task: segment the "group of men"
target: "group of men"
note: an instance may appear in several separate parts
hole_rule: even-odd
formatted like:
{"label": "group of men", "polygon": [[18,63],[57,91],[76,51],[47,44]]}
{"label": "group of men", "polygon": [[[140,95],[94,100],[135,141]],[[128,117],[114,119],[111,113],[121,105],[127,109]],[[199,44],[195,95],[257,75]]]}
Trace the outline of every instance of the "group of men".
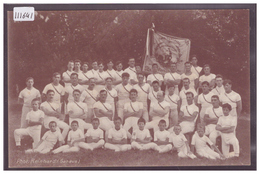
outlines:
{"label": "group of men", "polygon": [[[89,69],[90,65],[89,63],[78,60],[68,62],[67,71],[62,74],[58,73],[53,73],[53,81],[45,87],[41,94],[38,90],[33,87],[34,80],[31,77],[26,80],[27,87],[19,93],[19,102],[23,104],[21,122],[21,128],[28,128],[28,114],[32,107],[31,103],[33,99],[37,99],[41,100],[40,109],[44,113],[41,121],[46,129],[49,129],[49,123],[54,121],[61,130],[63,139],[67,137],[72,122],[77,121],[79,129],[83,132],[93,128],[92,121],[95,117],[99,119],[99,128],[103,130],[105,134],[105,141],[108,138],[109,130],[115,127],[114,122],[118,117],[122,120],[122,127],[127,133],[127,137],[131,140],[131,133],[138,130],[138,120],[141,118],[145,120],[145,129],[153,129],[154,133],[159,130],[159,124],[161,120],[165,121],[166,127],[170,132],[174,132],[174,126],[180,127],[181,131],[190,142],[192,133],[193,134],[198,123],[205,126],[205,133],[214,144],[216,144],[216,138],[221,135],[220,131],[216,130],[218,119],[223,115],[222,104],[228,103],[231,107],[230,115],[236,119],[240,116],[242,108],[242,104],[240,95],[232,90],[232,81],[223,79],[222,75],[215,75],[210,72],[210,66],[205,64],[203,68],[197,65],[197,56],[191,56],[191,61],[185,63],[185,69],[183,74],[177,73],[177,64],[172,62],[170,65],[170,72],[164,74],[158,73],[158,64],[152,64],[152,73],[147,76],[141,69],[141,66],[135,64],[135,59],[131,57],[128,61],[129,66],[124,71],[122,62],[116,62],[116,70],[113,69],[114,63],[110,60],[107,62],[105,71],[103,62],[93,61],[91,65],[93,69]],[[22,135],[30,135],[33,130],[21,132],[15,132],[16,142],[18,146]],[[69,118],[69,123],[64,122],[67,115]],[[60,85],[62,81],[65,85]]]}

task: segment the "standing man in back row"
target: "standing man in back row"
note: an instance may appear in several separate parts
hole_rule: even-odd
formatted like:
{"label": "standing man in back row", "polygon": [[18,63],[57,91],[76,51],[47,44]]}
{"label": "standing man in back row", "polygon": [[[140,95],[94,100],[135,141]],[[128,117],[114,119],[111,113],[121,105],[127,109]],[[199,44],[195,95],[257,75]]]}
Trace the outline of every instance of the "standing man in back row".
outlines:
{"label": "standing man in back row", "polygon": [[136,74],[135,62],[135,58],[129,58],[128,65],[130,66],[123,71],[127,73],[131,76],[129,78],[130,80],[130,84],[132,85],[136,84],[133,79],[134,79],[134,77]]}
{"label": "standing man in back row", "polygon": [[22,111],[21,124],[21,128],[25,128],[27,127],[27,123],[26,118],[27,114],[31,109],[32,111],[31,103],[34,98],[36,98],[40,100],[41,95],[40,94],[39,90],[33,87],[34,81],[35,80],[31,77],[30,77],[26,79],[26,85],[27,87],[20,92],[18,99],[19,104],[23,104]]}
{"label": "standing man in back row", "polygon": [[62,75],[62,79],[65,85],[65,87],[72,85],[71,84],[71,82],[70,79],[71,81],[70,77],[73,72],[74,65],[74,61],[70,60],[68,63],[67,67],[67,71],[65,71]]}
{"label": "standing man in back row", "polygon": [[202,67],[198,66],[197,63],[198,62],[197,57],[196,55],[192,55],[191,58],[191,64],[192,64],[191,68],[191,72],[195,74],[197,77],[198,78],[199,78],[201,70],[202,70]]}

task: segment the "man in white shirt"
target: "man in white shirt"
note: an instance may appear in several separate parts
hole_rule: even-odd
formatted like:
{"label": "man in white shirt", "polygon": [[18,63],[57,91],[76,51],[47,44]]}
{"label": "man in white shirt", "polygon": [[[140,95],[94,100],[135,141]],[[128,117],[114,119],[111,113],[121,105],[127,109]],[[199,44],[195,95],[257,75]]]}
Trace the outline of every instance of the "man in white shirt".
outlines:
{"label": "man in white shirt", "polygon": [[74,68],[74,72],[78,74],[81,73],[81,68],[80,70],[81,65],[81,61],[78,59],[77,58],[74,62],[75,67]]}
{"label": "man in white shirt", "polygon": [[159,82],[157,81],[153,81],[152,83],[152,87],[148,95],[148,99],[152,102],[150,103],[157,102],[158,102],[157,97],[157,93],[162,90],[160,90]]}
{"label": "man in white shirt", "polygon": [[137,83],[132,80],[136,74],[135,62],[135,58],[129,58],[128,65],[130,66],[123,71],[126,72],[130,75],[129,80],[130,78],[130,84],[133,85]]}
{"label": "man in white shirt", "polygon": [[[54,90],[48,90],[46,94],[47,94],[47,100],[40,105],[40,109],[44,112],[45,115],[44,120],[44,125],[46,129],[49,129],[49,124],[51,121],[55,121],[56,122],[58,127],[62,129],[63,129],[62,134],[63,140],[67,136],[69,129],[69,125],[64,122],[64,116],[61,112],[59,105],[53,101],[54,96],[55,92]],[[59,131],[61,132],[60,129]]]}
{"label": "man in white shirt", "polygon": [[175,91],[173,92],[177,95],[179,95],[179,91],[178,86],[180,84],[181,80],[181,75],[177,73],[177,66],[175,62],[171,62],[170,68],[170,72],[165,74],[164,77],[164,83],[166,86],[166,91],[165,89],[166,95],[170,92],[168,92],[169,85],[174,85],[175,87]]}
{"label": "man in white shirt", "polygon": [[[76,73],[72,73],[71,76],[71,84],[70,86],[66,86],[65,89],[65,101],[72,102],[74,101],[73,95],[73,91],[76,89],[77,89],[81,92],[85,89],[80,85],[78,83],[78,74]],[[85,97],[84,91],[81,96],[81,101],[83,101]]]}
{"label": "man in white shirt", "polygon": [[189,78],[190,82],[190,87],[193,88],[197,89],[198,85],[198,78],[196,74],[195,76],[195,74],[191,72],[191,64],[190,62],[186,62],[185,65],[185,74],[184,72],[181,76],[182,80],[185,78]]}
{"label": "man in white shirt", "polygon": [[197,63],[198,62],[197,57],[196,55],[192,55],[191,58],[191,65],[192,63],[191,72],[194,73],[197,77],[198,79],[199,77],[200,73],[202,69],[202,67],[198,66]]}
{"label": "man in white shirt", "polygon": [[[141,65],[137,64],[136,63],[135,70],[136,68],[136,73],[131,77],[130,81],[132,85],[134,85],[138,83],[137,73],[138,75],[138,73],[142,73],[142,70]],[[144,76],[144,81],[143,79],[144,83],[148,82],[146,80],[145,74]]]}
{"label": "man in white shirt", "polygon": [[89,66],[87,62],[84,62],[82,66],[82,71],[78,74],[79,84],[83,86],[83,87],[85,90],[88,86],[90,78],[93,78],[94,77],[91,71],[88,71],[88,68]]}
{"label": "man in white shirt", "polygon": [[19,104],[23,104],[22,110],[21,123],[21,128],[25,128],[27,127],[26,116],[28,112],[32,109],[31,105],[31,101],[36,98],[41,99],[40,91],[33,87],[34,81],[35,80],[31,77],[30,77],[26,79],[26,86],[28,86],[19,93],[18,102]]}
{"label": "man in white shirt", "polygon": [[113,83],[113,85],[117,85],[121,83],[122,81],[122,75],[124,71],[122,70],[123,66],[121,61],[117,61],[116,64],[116,68],[115,75],[116,73],[115,80]]}
{"label": "man in white shirt", "polygon": [[132,87],[138,91],[138,96],[137,100],[138,102],[142,102],[143,104],[143,117],[146,121],[147,122],[149,121],[148,110],[147,102],[149,91],[150,93],[150,85],[148,83],[144,83],[143,81],[144,79],[144,75],[143,73],[139,73],[138,75],[137,73],[138,80],[138,84],[137,84]]}
{"label": "man in white shirt", "polygon": [[143,112],[143,103],[139,102],[136,101],[138,94],[137,90],[135,89],[131,89],[129,94],[130,102],[125,104],[124,107],[124,117],[125,123],[124,121],[124,126],[123,128],[127,131],[128,135],[128,138],[131,138],[131,136],[129,132],[128,132],[130,128],[133,128],[133,131],[137,129],[138,129],[138,119],[142,116]]}
{"label": "man in white shirt", "polygon": [[87,104],[80,101],[81,92],[77,89],[76,88],[73,92],[73,95],[74,101],[69,102],[67,106],[67,112],[69,115],[69,123],[71,126],[72,121],[76,121],[78,122],[78,126],[80,130],[84,133],[84,130],[87,129],[87,130],[93,126],[89,123],[87,123],[83,120],[86,120],[88,115],[88,108]]}
{"label": "man in white shirt", "polygon": [[198,96],[197,103],[198,106],[200,111],[200,122],[203,123],[204,123],[204,118],[205,112],[208,107],[211,107],[212,103],[211,105],[211,98],[214,94],[209,90],[209,82],[205,81],[202,84],[202,90],[203,90],[201,94]]}
{"label": "man in white shirt", "polygon": [[109,76],[107,72],[105,71],[104,70],[104,66],[103,62],[99,62],[98,65],[99,69],[96,73],[94,77],[96,80],[96,85],[95,87],[98,92],[103,89],[104,89],[105,85],[105,79]]}
{"label": "man in white shirt", "polygon": [[190,82],[189,78],[184,78],[183,81],[183,88],[180,92],[179,94],[180,98],[180,102],[181,106],[182,106],[187,104],[186,95],[187,92],[192,92],[194,96],[195,100],[197,97],[197,93],[195,89],[190,87]]}
{"label": "man in white shirt", "polygon": [[200,76],[199,79],[199,86],[201,89],[202,82],[206,81],[209,82],[210,86],[210,89],[213,89],[215,86],[215,81],[216,75],[211,73],[210,71],[210,67],[207,63],[205,66],[204,64],[203,71],[204,71],[204,75]]}
{"label": "man in white shirt", "polygon": [[66,86],[69,86],[71,85],[71,83],[70,79],[71,81],[70,77],[73,72],[74,65],[74,61],[72,60],[71,60],[68,62],[67,69],[68,67],[67,71],[66,71],[62,74],[62,78],[66,88]]}
{"label": "man in white shirt", "polygon": [[63,103],[63,98],[65,94],[65,88],[59,83],[61,79],[61,77],[60,73],[56,72],[53,75],[53,82],[45,86],[44,90],[43,88],[42,97],[44,102],[46,99],[46,92],[51,89],[52,90],[56,91],[55,92],[54,98],[54,102],[58,103],[56,104],[61,104],[62,101]]}
{"label": "man in white shirt", "polygon": [[151,117],[152,121],[148,122],[145,127],[145,128],[150,129],[154,128],[154,132],[158,130],[159,129],[158,125],[160,121],[162,119],[166,121],[166,129],[169,125],[169,118],[170,104],[164,100],[164,93],[163,91],[159,91],[157,94],[157,96],[158,102],[155,102],[151,103],[150,107],[150,111],[149,114]]}
{"label": "man in white shirt", "polygon": [[220,96],[220,95],[225,93],[225,90],[223,84],[223,76],[218,74],[218,76],[217,74],[215,79],[216,85],[217,86],[213,89],[212,89],[211,93],[212,92],[216,95]]}
{"label": "man in white shirt", "polygon": [[208,135],[210,140],[214,143],[212,144],[216,144],[216,139],[219,135],[220,137],[220,132],[216,130],[216,125],[218,121],[219,118],[223,116],[222,106],[221,108],[219,98],[217,95],[213,95],[211,98],[211,100],[212,106],[207,108],[205,112],[204,121],[206,126],[205,127],[205,135]]}
{"label": "man in white shirt", "polygon": [[232,109],[230,113],[230,115],[239,117],[241,113],[242,109],[242,103],[241,96],[237,93],[232,90],[232,81],[230,80],[225,80],[223,83],[225,89],[225,93],[220,95],[220,102],[223,104],[227,103],[231,105]]}
{"label": "man in white shirt", "polygon": [[108,77],[111,77],[113,82],[114,81],[115,81],[117,75],[114,69],[113,70],[113,65],[114,65],[112,61],[113,60],[108,60],[107,65],[107,71],[106,71],[108,75]]}
{"label": "man in white shirt", "polygon": [[92,75],[93,76],[94,78],[99,70],[98,63],[95,59],[92,63],[92,69],[88,71],[92,74]]}
{"label": "man in white shirt", "polygon": [[147,79],[147,83],[150,84],[151,87],[153,81],[158,81],[160,86],[161,87],[164,80],[163,75],[158,73],[158,65],[159,64],[156,63],[152,64],[152,74],[148,75]]}
{"label": "man in white shirt", "polygon": [[86,120],[87,123],[91,123],[91,121],[94,117],[94,113],[93,108],[94,103],[97,102],[98,96],[99,93],[95,89],[95,79],[90,77],[89,82],[88,88],[87,88],[84,90],[86,95],[84,101],[87,104],[88,108],[88,116]]}
{"label": "man in white shirt", "polygon": [[94,116],[100,120],[100,128],[105,131],[105,140],[107,140],[108,132],[109,129],[113,127],[113,123],[112,119],[113,115],[112,106],[108,103],[106,103],[107,93],[107,91],[105,90],[101,90],[99,93],[100,99],[93,105],[94,111]]}
{"label": "man in white shirt", "polygon": [[195,124],[198,116],[199,110],[199,109],[193,102],[194,98],[194,94],[192,92],[188,92],[186,93],[187,105],[182,105],[179,114],[179,120],[180,124],[179,125],[181,126],[182,132],[186,137],[188,141],[189,143],[191,138],[187,133],[189,133],[193,132],[195,128]]}
{"label": "man in white shirt", "polygon": [[115,88],[114,89],[112,85],[113,83],[113,78],[109,76],[109,77],[106,78],[106,84],[104,89],[106,90],[108,95],[107,94],[106,103],[110,104],[112,108],[113,114],[112,120],[113,120],[115,113],[115,106],[118,99],[118,97],[117,92]]}

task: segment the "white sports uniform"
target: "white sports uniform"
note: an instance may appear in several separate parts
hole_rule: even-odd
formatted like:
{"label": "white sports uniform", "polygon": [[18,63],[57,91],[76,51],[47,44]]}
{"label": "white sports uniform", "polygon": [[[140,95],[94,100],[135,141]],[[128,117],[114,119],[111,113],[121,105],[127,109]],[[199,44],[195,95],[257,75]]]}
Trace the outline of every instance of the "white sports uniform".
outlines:
{"label": "white sports uniform", "polygon": [[[175,125],[178,123],[178,112],[177,108],[178,106],[178,102],[180,99],[180,97],[178,95],[174,94],[170,96],[169,94],[167,95],[165,95],[165,101],[169,103],[170,105],[170,114],[169,116],[171,120],[172,118],[173,123],[171,124]],[[173,125],[169,125],[171,126]]]}
{"label": "white sports uniform", "polygon": [[87,122],[91,122],[91,121],[94,116],[93,106],[96,101],[97,103],[97,98],[99,94],[95,89],[95,88],[92,90],[90,90],[87,88],[84,90],[86,95],[84,101],[86,104],[87,102],[88,110],[88,115]]}
{"label": "white sports uniform", "polygon": [[198,78],[200,73],[202,69],[202,67],[196,66],[198,67],[191,66],[191,72],[195,74],[197,77]]}
{"label": "white sports uniform", "polygon": [[99,69],[95,70],[93,69],[90,70],[86,73],[90,73],[93,78],[94,76],[94,79],[97,74],[98,71],[99,73]]}
{"label": "white sports uniform", "polygon": [[[216,139],[219,135],[220,137],[220,132],[216,130],[216,124],[209,124],[205,126],[205,135],[208,135],[210,140],[214,143],[212,144],[216,144]],[[209,115],[209,118],[215,118],[219,119],[218,118],[223,116],[223,111],[221,106],[220,106],[217,108],[213,108],[213,106],[209,107],[208,107],[205,112],[205,115]]]}
{"label": "white sports uniform", "polygon": [[115,81],[122,80],[122,75],[124,71],[122,70],[120,71],[115,71]]}
{"label": "white sports uniform", "polygon": [[179,135],[176,135],[174,131],[171,135],[170,133],[170,142],[172,142],[173,146],[177,149],[178,155],[178,157],[185,158],[189,157],[189,158],[193,159],[197,157],[193,154],[188,154],[188,150],[185,142],[187,142],[187,140],[185,136],[183,135],[185,134],[179,133]]}
{"label": "white sports uniform", "polygon": [[[171,80],[176,81],[177,80],[181,80],[181,75],[176,72],[174,73],[169,73],[171,72],[167,73],[164,75],[164,80]],[[175,85],[175,89],[174,94],[179,95],[179,92],[178,85]],[[168,94],[168,86],[166,86],[165,94]]]}
{"label": "white sports uniform", "polygon": [[227,103],[231,105],[232,109],[230,112],[230,115],[235,116],[237,116],[237,110],[236,112],[237,105],[236,101],[237,102],[241,101],[241,96],[237,93],[233,91],[231,91],[231,92],[227,94],[226,91],[223,95],[222,93],[219,98],[221,103],[223,104]]}
{"label": "white sports uniform", "polygon": [[209,82],[209,83],[216,78],[216,75],[211,73],[210,74],[206,76],[207,75],[203,75],[199,77],[199,82],[201,82],[201,83],[205,81]]}
{"label": "white sports uniform", "polygon": [[[135,80],[133,81],[138,82],[137,73],[136,74],[132,74],[134,75],[131,77],[132,78],[128,80]],[[146,83],[147,81],[145,75],[144,78],[143,82]]]}
{"label": "white sports uniform", "polygon": [[[99,126],[102,130],[107,131],[111,128],[115,126],[114,125],[113,121],[111,121],[108,117],[104,116],[105,117],[99,117],[100,122],[100,126]],[[110,104],[106,103],[102,103],[99,101],[98,100],[95,104],[94,102],[93,109],[99,109],[105,112],[110,111],[108,110],[112,110],[112,106]],[[94,112],[94,116],[97,117],[95,114]]]}
{"label": "white sports uniform", "polygon": [[[73,152],[78,152],[80,149],[79,144],[84,143],[82,142],[77,142],[72,145],[74,146],[64,145],[54,150],[53,151],[54,155],[55,154],[62,152],[64,153]],[[73,143],[75,140],[84,139],[84,135],[82,131],[79,129],[75,130],[71,130],[69,131],[67,141]]]}
{"label": "white sports uniform", "polygon": [[214,94],[211,92],[209,92],[209,93],[205,95],[206,94],[201,93],[198,97],[198,104],[201,104],[200,118],[202,123],[204,122],[204,118],[205,112],[207,108],[212,106],[211,102],[211,98]]}
{"label": "white sports uniform", "polygon": [[148,99],[152,102],[150,103],[157,102],[158,102],[157,98],[157,94],[160,90],[156,92],[157,91],[152,90],[154,89],[152,87],[148,95]]}
{"label": "white sports uniform", "polygon": [[[106,71],[102,71],[102,72],[97,71],[95,74],[94,78],[98,80],[96,81],[101,81],[105,82],[106,78],[109,77],[108,73]],[[95,88],[99,93],[100,91],[101,90],[105,88],[105,85],[97,84],[96,84]]]}
{"label": "white sports uniform", "polygon": [[154,81],[162,82],[164,79],[162,74],[156,73],[158,74],[151,74],[147,76],[147,81],[150,81],[152,83]]}
{"label": "white sports uniform", "polygon": [[150,138],[151,136],[149,130],[147,129],[139,130],[141,129],[137,129],[133,131],[132,137],[133,143],[132,141],[131,145],[133,149],[145,150],[154,149],[157,145],[155,143],[151,142],[147,143],[143,143],[136,141],[137,139],[141,140],[145,140],[146,138]]}
{"label": "white sports uniform", "polygon": [[55,92],[54,94],[53,101],[59,104],[60,104],[61,98],[61,96],[64,96],[65,92],[65,88],[60,84],[59,84],[56,86],[52,83],[49,84],[44,87],[46,88],[44,88],[42,93],[46,95],[47,95],[47,91],[49,90],[53,90]]}
{"label": "white sports uniform", "polygon": [[220,87],[216,86],[215,88],[210,91],[215,95],[221,96],[220,95],[225,93],[225,90],[223,85]]}
{"label": "white sports uniform", "polygon": [[[66,137],[69,130],[69,125],[67,124],[63,121],[54,116],[51,116],[46,113],[45,114],[44,121],[44,125],[46,129],[49,129],[49,124],[51,121],[55,121],[57,124],[58,128],[59,128],[63,129],[62,135],[64,139]],[[58,108],[59,110],[59,105],[57,103],[45,101],[46,102],[43,102],[40,106],[41,110],[45,110],[44,109],[51,112],[55,111],[56,112]],[[60,133],[60,129],[58,130]]]}
{"label": "white sports uniform", "polygon": [[26,117],[28,112],[32,109],[31,106],[31,101],[36,98],[41,97],[39,90],[35,89],[37,88],[32,87],[30,90],[27,88],[23,89],[19,94],[19,98],[23,99],[22,115],[21,120],[21,128],[26,128],[27,126]]}
{"label": "white sports uniform", "polygon": [[129,82],[130,84],[130,80],[131,80],[132,78],[133,80],[136,75],[136,69],[134,66],[133,68],[129,67],[125,69],[124,72],[128,73],[130,75],[129,78]]}
{"label": "white sports uniform", "polygon": [[[160,141],[165,141],[170,138],[170,132],[169,132],[166,130],[162,131],[158,130],[154,133],[154,140],[155,142],[159,140]],[[172,149],[172,145],[170,144],[166,144],[168,145],[156,145],[154,149],[160,153],[164,153],[170,151]]]}
{"label": "white sports uniform", "polygon": [[[65,71],[62,75],[62,79],[65,80],[70,80],[71,78],[70,77],[73,72],[74,74],[74,71],[70,71],[69,70]],[[65,86],[66,87],[71,85],[71,83],[68,83],[64,82]]]}
{"label": "white sports uniform", "polygon": [[85,135],[85,137],[90,137],[95,140],[99,139],[98,142],[94,143],[96,142],[89,143],[91,142],[84,143],[80,143],[79,146],[80,147],[89,150],[87,149],[92,150],[99,148],[101,148],[105,143],[104,139],[104,135],[102,134],[104,134],[103,130],[99,129],[101,128],[93,129],[95,128],[90,128]]}
{"label": "white sports uniform", "polygon": [[[121,128],[118,130],[114,129],[116,128],[111,128],[110,130],[109,128],[108,135],[108,139],[113,139],[119,141],[124,140],[122,139],[127,139],[127,131],[126,133],[125,129]],[[131,145],[129,144],[117,144],[105,143],[105,148],[113,150],[115,150],[115,152],[131,150]]]}
{"label": "white sports uniform", "polygon": [[207,144],[208,143],[211,147],[213,144],[208,137],[204,135],[201,137],[199,136],[197,132],[195,132],[192,138],[191,145],[194,145],[197,153],[201,156],[204,157],[211,159],[220,159],[220,155],[210,148]]}
{"label": "white sports uniform", "polygon": [[68,95],[68,102],[72,102],[74,101],[73,92],[73,91],[77,89],[81,92],[80,101],[83,101],[84,100],[86,95],[84,91],[83,91],[84,89],[81,85],[77,84],[76,86],[70,85],[65,87],[65,91]]}
{"label": "white sports uniform", "polygon": [[[236,139],[235,131],[231,132],[233,133],[222,133],[221,131],[222,145],[222,150],[223,154],[226,158],[231,157],[229,153],[230,145],[233,145],[233,149],[234,149],[235,156],[239,156],[239,151],[240,151],[239,147],[239,143],[237,137]],[[237,124],[237,117],[235,116],[230,115],[228,116],[223,116],[219,118],[217,125],[220,125],[222,127],[229,127],[236,126]]]}
{"label": "white sports uniform", "polygon": [[84,129],[88,129],[92,127],[93,126],[89,123],[87,123],[81,118],[74,117],[74,115],[79,116],[81,116],[85,114],[87,115],[88,111],[88,107],[86,103],[80,102],[82,101],[78,102],[74,101],[75,102],[69,102],[67,106],[67,111],[68,113],[72,111],[73,113],[73,114],[68,116],[70,116],[69,118],[69,122],[71,126],[71,122],[75,120],[78,121],[78,125],[80,130],[84,133]]}
{"label": "white sports uniform", "polygon": [[197,75],[196,76],[193,72],[191,75],[186,75],[184,72],[181,76],[182,80],[185,78],[188,78],[190,81],[190,86],[188,87],[193,88],[195,88],[195,80],[198,78]]}
{"label": "white sports uniform", "polygon": [[184,88],[180,91],[179,95],[182,102],[181,101],[181,106],[186,105],[187,105],[186,93],[188,92],[192,92],[194,95],[194,99],[196,95],[197,97],[197,93],[195,89],[194,88],[184,89]]}
{"label": "white sports uniform", "polygon": [[106,103],[109,103],[110,104],[112,108],[113,114],[112,120],[113,120],[115,113],[115,98],[116,98],[118,97],[117,92],[113,87],[110,91],[108,88],[104,88],[105,91],[106,89],[107,93]]}
{"label": "white sports uniform", "polygon": [[51,130],[48,131],[44,134],[42,138],[43,142],[35,149],[34,148],[34,152],[38,152],[42,154],[45,154],[51,151],[56,143],[58,142],[56,141],[63,141],[63,138],[60,132],[60,131],[55,130],[57,131],[53,132],[49,131]]}
{"label": "white sports uniform", "polygon": [[[32,137],[34,142],[33,143],[33,148],[37,145],[40,140],[41,130],[42,125],[37,125],[33,126],[30,126],[26,128],[15,129],[14,134],[15,141],[17,146],[20,146],[21,144],[21,137],[27,135],[31,136]],[[34,111],[32,110],[28,112],[26,117],[26,121],[35,122],[40,122],[40,120],[44,118],[44,112],[40,110]]]}
{"label": "white sports uniform", "polygon": [[[125,119],[125,122],[123,127],[128,133],[128,131],[132,126],[133,130],[133,131],[137,129],[138,129],[138,122],[137,124],[139,117],[136,117],[132,116]],[[143,110],[143,103],[139,102],[134,102],[130,101],[130,102],[125,104],[124,106],[124,110],[131,113],[132,112],[138,112],[139,110]]]}
{"label": "white sports uniform", "polygon": [[110,70],[108,68],[106,72],[109,78],[110,76],[113,80],[113,81],[117,78],[115,77],[119,75],[116,74],[116,71],[114,69]]}
{"label": "white sports uniform", "polygon": [[[169,125],[169,112],[167,113],[163,116],[162,117],[160,116],[156,116],[152,117],[152,121],[148,122],[145,127],[145,128],[150,129],[154,128],[154,132],[158,130],[159,129],[158,125],[160,120],[162,119],[166,121],[166,127],[170,126]],[[156,110],[160,110],[164,111],[167,107],[170,107],[170,104],[168,102],[164,101],[160,102],[157,102],[151,103],[150,107],[150,111],[151,109]]]}
{"label": "white sports uniform", "polygon": [[[182,130],[181,132],[184,134],[189,133],[194,131],[195,127],[195,123],[197,119],[198,115],[198,113],[196,117],[193,121],[183,121],[178,125],[180,125]],[[181,106],[180,111],[184,113],[184,117],[185,116],[191,117],[192,116],[194,112],[199,112],[199,108],[193,103],[194,104]]]}
{"label": "white sports uniform", "polygon": [[123,112],[124,104],[128,102],[130,102],[129,95],[130,90],[133,88],[132,85],[128,84],[124,86],[122,83],[118,85],[115,88],[117,92],[118,96],[117,109],[118,118],[119,116],[123,121]]}
{"label": "white sports uniform", "polygon": [[144,83],[141,87],[139,84],[134,85],[133,88],[137,90],[138,94],[137,101],[142,102],[144,107],[143,110],[143,117],[147,123],[148,120],[149,122],[148,111],[147,100],[149,92],[150,92],[150,85],[148,83]]}
{"label": "white sports uniform", "polygon": [[[78,72],[78,79],[82,81],[88,81],[89,79],[94,77],[92,72],[91,71],[87,71],[85,74],[82,70],[79,74]],[[85,90],[88,86],[89,85],[82,85],[82,86]]]}

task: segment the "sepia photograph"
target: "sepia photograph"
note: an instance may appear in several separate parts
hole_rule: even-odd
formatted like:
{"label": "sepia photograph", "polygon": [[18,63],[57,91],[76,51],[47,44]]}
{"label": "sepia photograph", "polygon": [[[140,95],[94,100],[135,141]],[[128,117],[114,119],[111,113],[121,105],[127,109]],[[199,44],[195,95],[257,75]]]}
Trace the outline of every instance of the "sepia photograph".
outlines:
{"label": "sepia photograph", "polygon": [[101,169],[145,169],[150,170],[163,169],[256,170],[256,13],[256,4],[203,5],[151,4],[115,4],[111,5],[107,4],[48,4],[4,4],[4,27],[5,109],[4,120],[5,140],[5,170],[23,169]]}

